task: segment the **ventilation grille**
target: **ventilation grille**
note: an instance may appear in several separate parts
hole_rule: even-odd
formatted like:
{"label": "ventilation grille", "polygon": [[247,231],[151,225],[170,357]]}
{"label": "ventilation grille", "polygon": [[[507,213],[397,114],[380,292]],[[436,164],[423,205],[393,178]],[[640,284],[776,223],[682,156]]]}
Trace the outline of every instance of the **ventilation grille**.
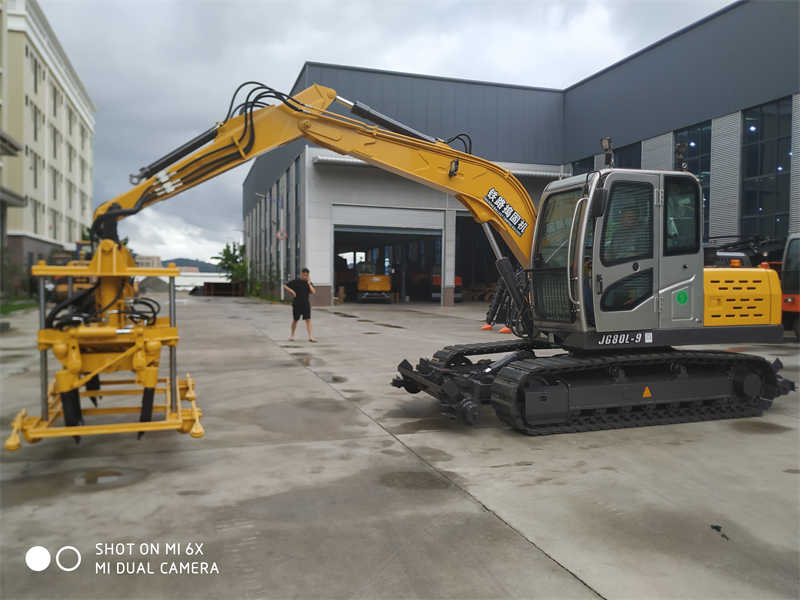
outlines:
{"label": "ventilation grille", "polygon": [[548,320],[570,322],[574,319],[571,309],[571,304],[568,297],[566,268],[555,268],[553,269],[537,269],[533,281],[534,302],[537,316],[541,319]]}
{"label": "ventilation grille", "polygon": [[705,272],[705,326],[726,325],[747,325],[770,324],[771,297],[769,284],[765,275],[751,276],[743,272],[732,274],[730,269],[723,273]]}

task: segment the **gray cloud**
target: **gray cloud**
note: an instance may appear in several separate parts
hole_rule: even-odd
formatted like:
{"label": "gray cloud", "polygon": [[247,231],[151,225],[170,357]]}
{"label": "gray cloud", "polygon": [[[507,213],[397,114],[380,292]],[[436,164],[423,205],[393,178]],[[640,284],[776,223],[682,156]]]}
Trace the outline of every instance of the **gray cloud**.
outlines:
{"label": "gray cloud", "polygon": [[[110,199],[128,189],[128,175],[222,119],[234,88],[243,81],[254,79],[288,92],[305,60],[310,60],[437,75],[561,88],[577,81],[728,4],[728,0],[679,1],[469,2],[453,0],[402,2],[312,0],[304,2],[214,1],[132,2],[120,0],[38,0],[96,105],[95,156],[95,204]],[[123,222],[121,229],[137,252],[206,259],[227,241],[240,239],[241,184],[249,168],[249,163],[146,211]]]}

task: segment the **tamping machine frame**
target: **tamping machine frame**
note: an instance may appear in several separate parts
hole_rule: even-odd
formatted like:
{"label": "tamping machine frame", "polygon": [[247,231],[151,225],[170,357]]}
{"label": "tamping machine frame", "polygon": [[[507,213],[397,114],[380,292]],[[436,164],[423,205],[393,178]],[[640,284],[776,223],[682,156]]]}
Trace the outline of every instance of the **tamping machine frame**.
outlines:
{"label": "tamping machine frame", "polygon": [[[28,416],[26,409],[22,409],[13,420],[11,434],[5,443],[6,450],[13,451],[20,447],[19,433],[30,444],[46,438],[175,430],[199,438],[205,434],[200,421],[203,412],[197,407],[194,381],[189,374],[183,380],[177,378],[176,276],[180,271],[171,263],[168,268],[141,268],[128,265],[124,256],[119,256],[116,247],[103,248],[102,244],[97,254],[111,254],[104,260],[99,255],[87,266],[47,266],[43,260],[32,268],[32,274],[38,278],[40,329],[39,333],[41,402],[40,417]],[[81,368],[77,387],[82,387],[97,375],[122,370],[137,371],[137,379],[103,379],[99,388],[78,391],[79,397],[97,398],[142,395],[143,387],[121,387],[136,384],[143,367],[124,368],[129,364],[135,365],[134,354],[144,352],[145,344],[156,342],[158,346],[155,362],[159,362],[161,345],[167,345],[169,350],[169,378],[157,378],[153,395],[164,395],[165,403],[153,405],[153,413],[164,413],[164,420],[64,426],[55,425],[59,418],[65,416],[56,380],[48,382],[48,349],[69,336],[77,348],[82,343],[120,343],[127,346],[126,350],[111,353],[113,357],[92,369]],[[45,277],[67,277],[70,297],[73,290],[73,277],[106,277],[169,276],[169,319],[159,318],[155,325],[134,325],[122,328],[81,325],[69,332],[46,328]],[[82,416],[136,414],[140,412],[140,405],[81,408]],[[190,402],[190,408],[180,408],[180,401]],[[66,368],[69,357],[58,357]],[[78,348],[78,357],[85,357]]]}

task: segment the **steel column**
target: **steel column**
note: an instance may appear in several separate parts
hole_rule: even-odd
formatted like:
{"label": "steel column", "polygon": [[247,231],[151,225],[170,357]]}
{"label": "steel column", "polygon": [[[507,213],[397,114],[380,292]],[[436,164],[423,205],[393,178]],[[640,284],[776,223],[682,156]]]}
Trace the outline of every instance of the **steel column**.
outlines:
{"label": "steel column", "polygon": [[[40,375],[41,397],[41,419],[46,422],[49,418],[48,409],[48,371],[47,350],[40,350]],[[45,313],[46,309],[45,292],[45,282],[43,277],[38,277],[39,289],[39,326],[41,330],[45,329],[45,324],[46,318]]]}
{"label": "steel column", "polygon": [[495,238],[492,230],[488,222],[485,222],[481,224],[485,234],[488,240],[495,257],[497,261],[503,258],[503,256]]}
{"label": "steel column", "polygon": [[[176,345],[169,346],[169,373],[170,395],[170,410],[177,412],[178,408],[177,387],[177,364]],[[171,328],[176,326],[176,295],[175,276],[169,277],[169,319]]]}

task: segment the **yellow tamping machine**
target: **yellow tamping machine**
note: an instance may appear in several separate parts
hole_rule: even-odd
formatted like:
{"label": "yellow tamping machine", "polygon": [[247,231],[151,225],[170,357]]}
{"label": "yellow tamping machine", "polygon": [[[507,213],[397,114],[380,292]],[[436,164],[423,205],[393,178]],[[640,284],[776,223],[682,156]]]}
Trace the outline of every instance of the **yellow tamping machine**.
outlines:
{"label": "yellow tamping machine", "polygon": [[[41,406],[39,417],[29,416],[23,408],[12,421],[12,432],[5,444],[6,451],[20,448],[20,434],[30,444],[45,438],[105,434],[126,433],[171,430],[187,433],[196,438],[205,435],[200,420],[202,413],[197,406],[193,380],[188,373],[183,380],[177,377],[176,277],[180,271],[172,264],[167,268],[137,268],[127,246],[105,238],[100,243],[89,265],[50,266],[41,261],[33,267],[32,274],[39,278],[40,328],[37,341],[40,354]],[[159,317],[160,305],[155,299],[135,296],[133,282],[136,276],[169,277],[168,317]],[[66,277],[70,288],[69,298],[47,312],[44,285],[46,277]],[[141,404],[136,406],[105,405],[108,398],[141,397]],[[91,288],[72,294],[72,280],[79,277],[88,278],[93,282]],[[48,351],[62,364],[51,382],[48,377]],[[158,377],[163,347],[169,351],[168,377]],[[133,378],[110,378],[106,376],[126,372],[133,373]],[[89,398],[96,406],[86,408],[81,406],[82,398]],[[139,421],[125,420],[125,416],[139,413]],[[152,420],[154,412],[164,417]],[[154,403],[157,396],[163,399],[163,403]]]}

